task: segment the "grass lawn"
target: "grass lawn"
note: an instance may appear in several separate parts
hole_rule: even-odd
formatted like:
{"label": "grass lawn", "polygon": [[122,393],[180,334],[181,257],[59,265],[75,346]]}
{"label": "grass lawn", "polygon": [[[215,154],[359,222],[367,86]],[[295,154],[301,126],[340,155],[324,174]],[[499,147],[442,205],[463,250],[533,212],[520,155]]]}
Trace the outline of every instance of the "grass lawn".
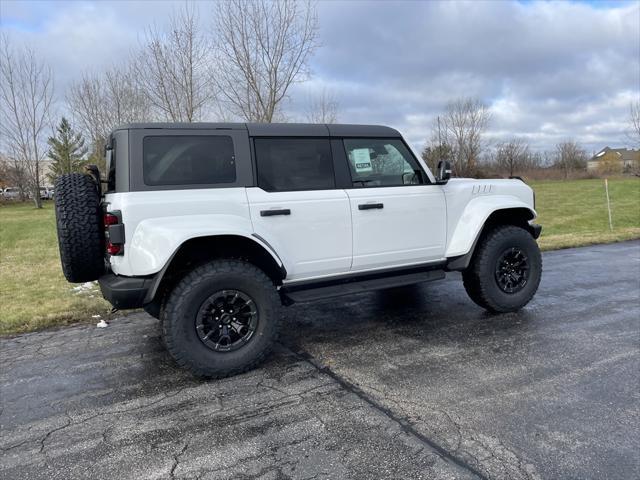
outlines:
{"label": "grass lawn", "polygon": [[[95,285],[75,286],[67,283],[62,274],[58,254],[53,206],[49,200],[42,210],[36,210],[31,203],[0,205],[0,334],[23,332],[79,321],[97,321],[90,316],[99,314],[104,317],[109,308]],[[536,192],[539,221],[544,227],[539,243],[544,250],[640,238],[640,178],[612,179],[609,183],[614,231],[610,233],[603,180],[541,181],[531,183]]]}
{"label": "grass lawn", "polygon": [[530,182],[536,193],[536,209],[539,216],[537,222],[544,226],[539,242],[542,249],[547,250],[626,240],[640,237],[640,178],[618,178],[609,180],[609,192],[612,214],[613,232],[609,228],[606,194],[603,179],[594,179],[567,181],[544,181]]}
{"label": "grass lawn", "polygon": [[67,283],[62,274],[58,250],[53,205],[52,201],[46,201],[42,210],[35,209],[32,203],[0,205],[0,333],[11,333],[35,330],[45,327],[92,319],[90,315],[101,314],[104,318],[109,306],[102,298],[96,285],[86,289]]}

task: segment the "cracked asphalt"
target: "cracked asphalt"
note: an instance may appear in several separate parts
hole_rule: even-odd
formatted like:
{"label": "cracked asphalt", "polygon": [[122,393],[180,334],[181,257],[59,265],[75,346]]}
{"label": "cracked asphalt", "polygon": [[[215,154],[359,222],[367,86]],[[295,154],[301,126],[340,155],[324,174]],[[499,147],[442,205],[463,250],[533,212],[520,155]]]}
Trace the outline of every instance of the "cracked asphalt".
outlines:
{"label": "cracked asphalt", "polygon": [[84,325],[0,339],[1,440],[0,479],[150,478],[236,479],[453,479],[476,478],[515,479],[558,478],[628,479],[640,477],[640,241],[544,253],[544,278],[535,300],[520,313],[491,316],[467,300],[458,274],[449,274],[444,282],[293,306],[284,310],[284,335],[276,351],[260,369],[221,381],[200,382],[175,366],[161,345],[156,320],[142,313],[115,319],[107,329]]}

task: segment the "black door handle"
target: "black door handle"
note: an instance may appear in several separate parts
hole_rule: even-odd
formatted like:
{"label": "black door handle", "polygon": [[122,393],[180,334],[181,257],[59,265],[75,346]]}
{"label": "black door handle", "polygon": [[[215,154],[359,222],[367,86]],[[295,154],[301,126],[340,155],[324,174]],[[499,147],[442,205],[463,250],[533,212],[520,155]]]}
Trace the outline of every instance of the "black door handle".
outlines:
{"label": "black door handle", "polygon": [[358,207],[359,210],[380,209],[384,208],[382,203],[381,203],[370,203],[366,204],[359,204]]}
{"label": "black door handle", "polygon": [[290,215],[291,213],[290,209],[274,209],[270,210],[264,210],[260,211],[260,215],[264,217],[267,216],[286,215]]}

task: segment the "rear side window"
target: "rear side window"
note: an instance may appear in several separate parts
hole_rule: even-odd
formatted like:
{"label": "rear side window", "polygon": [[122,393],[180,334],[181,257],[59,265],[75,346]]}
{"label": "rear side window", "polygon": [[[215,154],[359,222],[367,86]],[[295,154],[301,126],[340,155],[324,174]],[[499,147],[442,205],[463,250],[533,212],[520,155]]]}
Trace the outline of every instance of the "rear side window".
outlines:
{"label": "rear side window", "polygon": [[335,183],[330,144],[329,139],[317,138],[312,139],[296,138],[257,138],[254,142],[257,167],[258,186],[267,191],[323,190],[335,188]]}
{"label": "rear side window", "polygon": [[115,192],[116,188],[116,148],[117,146],[116,139],[111,136],[110,141],[105,153],[106,158],[105,161],[106,165],[107,181],[107,192]]}
{"label": "rear side window", "polygon": [[348,160],[353,186],[358,187],[377,187],[411,185],[425,183],[422,170],[413,156],[401,140],[397,139],[384,139],[369,138],[365,139],[344,139],[344,144]]}
{"label": "rear side window", "polygon": [[143,169],[144,183],[149,186],[164,185],[206,184],[217,184],[232,183],[236,181],[236,171],[235,158],[232,138],[228,136],[146,136],[143,141]]}

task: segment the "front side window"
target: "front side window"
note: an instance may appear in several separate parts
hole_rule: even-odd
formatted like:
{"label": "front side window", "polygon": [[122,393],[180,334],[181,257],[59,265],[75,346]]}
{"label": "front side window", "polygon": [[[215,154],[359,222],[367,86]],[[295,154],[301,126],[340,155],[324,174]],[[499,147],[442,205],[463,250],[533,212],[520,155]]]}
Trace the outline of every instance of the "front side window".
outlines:
{"label": "front side window", "polygon": [[236,181],[236,171],[235,158],[232,139],[228,136],[174,136],[146,136],[143,141],[143,168],[144,184],[151,186],[163,185],[214,184],[232,183]]}
{"label": "front side window", "polygon": [[348,160],[353,186],[358,187],[378,187],[424,184],[423,173],[417,162],[400,139],[382,139],[368,138],[366,139],[344,139],[344,144]]}
{"label": "front side window", "polygon": [[271,191],[319,190],[335,188],[335,183],[330,144],[329,139],[317,138],[310,139],[298,138],[257,138],[254,143],[257,168],[258,186],[264,190]]}

